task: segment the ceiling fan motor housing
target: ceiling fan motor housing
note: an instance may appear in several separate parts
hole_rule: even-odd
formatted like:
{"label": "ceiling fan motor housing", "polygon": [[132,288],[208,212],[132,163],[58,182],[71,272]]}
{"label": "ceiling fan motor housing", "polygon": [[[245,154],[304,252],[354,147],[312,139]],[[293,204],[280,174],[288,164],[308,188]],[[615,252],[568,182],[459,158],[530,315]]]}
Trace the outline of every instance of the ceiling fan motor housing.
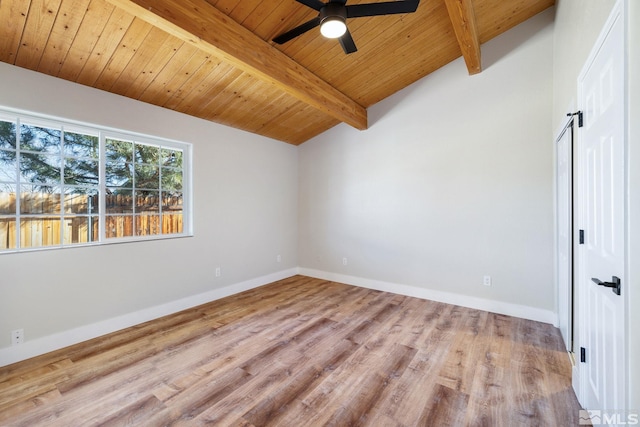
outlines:
{"label": "ceiling fan motor housing", "polygon": [[334,2],[330,2],[321,7],[319,16],[321,25],[327,20],[336,19],[336,18],[342,21],[342,22],[346,22],[347,14],[345,5],[340,3]]}

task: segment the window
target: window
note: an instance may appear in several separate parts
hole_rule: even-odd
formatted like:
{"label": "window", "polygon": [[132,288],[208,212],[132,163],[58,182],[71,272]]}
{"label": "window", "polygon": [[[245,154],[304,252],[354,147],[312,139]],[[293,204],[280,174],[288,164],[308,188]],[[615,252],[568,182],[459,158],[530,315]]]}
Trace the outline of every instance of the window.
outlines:
{"label": "window", "polygon": [[184,236],[190,234],[190,212],[186,210],[184,201],[189,197],[188,167],[190,159],[191,145],[72,124],[48,121],[37,118],[0,113],[0,253],[28,249]]}

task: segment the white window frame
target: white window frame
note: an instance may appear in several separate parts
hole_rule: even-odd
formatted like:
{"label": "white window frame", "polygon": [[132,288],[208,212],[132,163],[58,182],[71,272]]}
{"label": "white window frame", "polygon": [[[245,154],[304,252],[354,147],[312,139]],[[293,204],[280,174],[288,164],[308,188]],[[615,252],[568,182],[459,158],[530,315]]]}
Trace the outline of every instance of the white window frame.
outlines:
{"label": "white window frame", "polygon": [[[16,137],[19,141],[21,124],[25,124],[54,129],[59,129],[63,132],[78,133],[97,136],[99,140],[99,176],[97,188],[99,193],[100,206],[98,216],[98,239],[92,242],[74,243],[65,243],[61,226],[60,243],[55,245],[21,248],[21,240],[20,225],[21,217],[38,216],[29,214],[22,214],[20,207],[20,180],[16,175],[16,248],[0,249],[0,255],[19,252],[23,252],[58,249],[142,241],[159,240],[189,237],[193,237],[192,164],[192,156],[193,148],[192,144],[174,140],[92,124],[85,123],[10,109],[4,107],[0,109],[0,120],[16,123]],[[182,232],[172,234],[136,235],[124,237],[106,237],[106,168],[105,143],[106,139],[114,139],[130,141],[137,143],[179,150],[183,151],[182,166],[183,173],[182,188]],[[60,216],[62,225],[64,216],[73,216],[64,212],[64,204],[58,214],[46,214],[51,217]],[[17,168],[19,168],[19,156],[22,150],[19,143],[16,151],[17,161]],[[64,192],[64,177],[61,177],[61,192]],[[161,220],[161,206],[159,212]],[[133,220],[135,225],[135,214]]]}

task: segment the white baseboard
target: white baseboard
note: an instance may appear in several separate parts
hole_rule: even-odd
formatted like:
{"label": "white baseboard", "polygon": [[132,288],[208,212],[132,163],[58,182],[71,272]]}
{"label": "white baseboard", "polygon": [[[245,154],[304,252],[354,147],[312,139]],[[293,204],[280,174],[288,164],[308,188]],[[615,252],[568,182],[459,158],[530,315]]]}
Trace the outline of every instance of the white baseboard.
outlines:
{"label": "white baseboard", "polygon": [[377,290],[462,306],[475,309],[522,318],[552,324],[557,327],[558,323],[557,315],[553,311],[527,306],[446,292],[412,286],[381,281],[299,267],[298,270],[299,274],[311,277]]}
{"label": "white baseboard", "polygon": [[26,341],[19,345],[0,349],[0,367],[24,360],[91,339],[187,309],[251,289],[293,276],[298,272],[297,268],[292,268],[227,286],[167,303],[117,317],[39,338]]}
{"label": "white baseboard", "polygon": [[24,360],[139,324],[235,294],[299,274],[311,277],[372,289],[457,305],[502,314],[553,324],[557,327],[557,315],[549,310],[451,293],[405,285],[299,267],[274,273],[174,301],[117,317],[28,341],[20,345],[0,349],[0,367]]}

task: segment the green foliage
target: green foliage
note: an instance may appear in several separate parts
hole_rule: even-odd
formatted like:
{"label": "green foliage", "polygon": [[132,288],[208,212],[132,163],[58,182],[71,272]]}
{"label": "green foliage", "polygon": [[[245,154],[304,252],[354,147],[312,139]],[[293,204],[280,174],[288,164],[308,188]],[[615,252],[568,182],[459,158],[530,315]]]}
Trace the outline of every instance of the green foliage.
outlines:
{"label": "green foliage", "polygon": [[0,181],[4,181],[15,182],[16,178],[16,155],[15,151],[16,145],[16,133],[15,124],[10,122],[0,121]]}
{"label": "green foliage", "polygon": [[22,152],[19,158],[19,164],[21,181],[36,184],[49,184],[44,186],[38,186],[40,191],[45,192],[50,192],[54,191],[53,185],[59,185],[61,180],[61,161],[60,157],[61,137],[61,131],[57,130],[27,125],[22,125],[20,129],[20,147]]}
{"label": "green foliage", "polygon": [[[21,152],[19,158],[20,182],[33,184],[41,191],[48,192],[63,184],[67,186],[94,187],[99,185],[99,141],[97,136],[70,132],[64,132],[64,144],[61,130],[22,124],[20,128],[20,144]],[[182,151],[107,138],[105,151],[106,161],[106,184],[112,192],[135,189],[182,191]],[[14,181],[12,170],[15,170],[17,140],[15,123],[0,121],[0,181]]]}
{"label": "green foliage", "polygon": [[125,189],[130,190],[136,188],[149,190],[182,191],[182,163],[183,155],[182,151],[126,141],[106,139],[106,157],[107,161],[106,174],[106,183],[112,193],[118,193]]}
{"label": "green foliage", "polygon": [[11,122],[0,121],[0,149],[16,149],[16,133],[15,124]]}

